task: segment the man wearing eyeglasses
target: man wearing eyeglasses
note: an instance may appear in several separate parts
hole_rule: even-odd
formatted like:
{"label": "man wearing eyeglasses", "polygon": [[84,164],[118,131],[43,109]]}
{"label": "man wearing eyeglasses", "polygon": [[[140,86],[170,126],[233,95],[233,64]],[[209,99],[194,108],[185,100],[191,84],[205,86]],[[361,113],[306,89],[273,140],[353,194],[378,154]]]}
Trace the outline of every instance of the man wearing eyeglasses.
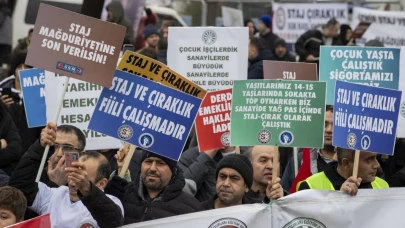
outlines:
{"label": "man wearing eyeglasses", "polygon": [[[70,167],[63,165],[65,159],[64,156],[66,152],[81,152],[80,148],[85,148],[85,140],[82,145],[78,136],[73,132],[81,130],[72,130],[71,134],[62,129],[66,128],[75,129],[73,126],[56,127],[55,123],[49,123],[42,131],[40,140],[34,143],[20,161],[17,166],[10,180],[9,185],[18,188],[23,192],[27,199],[27,206],[40,215],[50,213],[52,226],[57,227],[117,227],[123,224],[123,208],[119,199],[103,192],[111,172],[110,164],[104,156],[96,152],[82,153],[78,161],[72,163]],[[47,145],[51,146],[55,151],[48,164],[50,168],[53,168],[52,164],[56,163],[56,167],[61,166],[65,170],[67,178],[68,186],[61,186],[57,188],[51,188],[42,182],[36,183],[35,180],[40,164],[44,150]]]}

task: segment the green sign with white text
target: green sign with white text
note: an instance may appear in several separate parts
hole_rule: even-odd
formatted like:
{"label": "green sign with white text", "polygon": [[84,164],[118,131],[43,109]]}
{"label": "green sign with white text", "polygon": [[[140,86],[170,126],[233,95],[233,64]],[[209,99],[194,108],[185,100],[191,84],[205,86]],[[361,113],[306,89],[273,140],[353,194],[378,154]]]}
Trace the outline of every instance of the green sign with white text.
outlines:
{"label": "green sign with white text", "polygon": [[287,80],[242,80],[240,81],[234,81],[232,100],[230,144],[236,146],[271,145],[285,147],[294,147],[323,148],[324,135],[326,82]]}

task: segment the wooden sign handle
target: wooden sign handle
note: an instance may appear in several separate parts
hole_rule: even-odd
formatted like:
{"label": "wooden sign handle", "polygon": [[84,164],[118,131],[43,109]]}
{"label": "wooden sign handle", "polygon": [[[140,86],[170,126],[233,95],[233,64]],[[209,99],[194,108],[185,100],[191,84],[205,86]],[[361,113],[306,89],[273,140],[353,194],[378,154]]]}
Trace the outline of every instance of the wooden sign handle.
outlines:
{"label": "wooden sign handle", "polygon": [[[125,174],[128,169],[130,162],[136,149],[136,146],[131,144],[129,144],[129,151],[126,157],[125,156],[125,160],[120,172],[119,175],[122,178],[124,178]],[[127,146],[127,142],[126,145],[124,146]]]}
{"label": "wooden sign handle", "polygon": [[357,179],[358,174],[359,158],[360,154],[360,150],[355,150],[354,165],[353,170],[353,174],[352,176]]}

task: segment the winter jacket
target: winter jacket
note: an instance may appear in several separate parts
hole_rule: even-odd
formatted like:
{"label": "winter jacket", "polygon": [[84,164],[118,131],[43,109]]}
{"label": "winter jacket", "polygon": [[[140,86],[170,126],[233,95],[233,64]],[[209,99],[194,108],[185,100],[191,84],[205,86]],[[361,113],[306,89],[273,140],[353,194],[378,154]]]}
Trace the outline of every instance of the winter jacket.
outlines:
{"label": "winter jacket", "polygon": [[[36,140],[40,137],[41,131],[43,127],[39,127],[29,128],[28,125],[23,101],[22,99],[20,103],[15,103],[8,108],[8,110],[14,122],[17,129],[18,129],[21,140],[21,154],[25,153]],[[18,93],[18,91],[14,89],[15,87],[15,76],[13,75],[6,78],[0,82],[0,88],[12,88],[12,91]]]}
{"label": "winter jacket", "polygon": [[264,50],[260,52],[258,56],[254,59],[253,60],[249,60],[250,64],[248,68],[248,79],[263,79],[264,75],[263,70],[263,60],[273,60],[274,57],[272,53],[273,52],[268,49],[264,49]]}
{"label": "winter jacket", "polygon": [[279,37],[272,32],[270,32],[266,34],[260,34],[260,39],[261,37],[264,41],[266,48],[267,48],[272,51],[275,49],[274,45],[275,39],[276,41]]}
{"label": "winter jacket", "polygon": [[2,187],[8,185],[9,181],[9,177],[10,178],[5,172],[0,169],[0,187]]}
{"label": "winter jacket", "polygon": [[212,160],[208,155],[204,153],[199,151],[198,147],[194,147],[186,151],[182,154],[180,159],[178,165],[184,172],[184,178],[193,180],[197,186],[197,192],[195,196],[200,202],[206,201],[207,200],[216,193],[216,175],[215,177],[217,163],[222,159],[222,155],[219,151]]}
{"label": "winter jacket", "polygon": [[[310,30],[301,35],[298,39],[295,44],[295,49],[300,58],[299,61],[302,62],[306,62],[306,58],[310,55],[312,55],[317,58],[319,58],[320,50],[320,46],[325,45],[325,37],[320,30],[316,29],[312,30]],[[340,39],[336,36],[333,40],[332,45],[341,45]],[[318,62],[320,61],[316,61],[314,62]]]}
{"label": "winter jacket", "polygon": [[132,23],[129,21],[125,15],[124,9],[122,3],[119,1],[112,1],[111,3],[107,5],[107,9],[112,12],[113,18],[111,22],[126,27],[125,42],[129,44],[134,44],[135,42],[133,31]]}
{"label": "winter jacket", "polygon": [[[45,148],[38,141],[33,144],[27,152],[22,157],[10,179],[9,185],[22,191],[27,199],[27,206],[32,206],[39,191],[39,185],[35,181],[36,175],[39,168],[43,153]],[[105,224],[116,224],[116,227],[122,225],[123,216],[120,208],[98,188],[92,185],[90,193],[88,196],[81,198],[81,200],[96,221],[100,227],[112,227]],[[48,154],[48,158],[52,155]],[[79,198],[81,195],[79,191]]]}
{"label": "winter jacket", "polygon": [[0,139],[4,139],[7,143],[7,147],[3,149],[0,149],[0,169],[2,170],[9,176],[11,175],[22,155],[21,146],[21,139],[17,129],[10,114],[8,113],[6,105],[2,102],[0,102]]}
{"label": "winter jacket", "polygon": [[143,184],[140,177],[140,173],[139,172],[135,181],[131,182],[124,187],[122,196],[120,193],[111,191],[111,186],[116,185],[122,186],[123,181],[120,177],[116,176],[110,181],[105,189],[106,193],[110,193],[121,199],[125,211],[124,224],[130,224],[173,216],[196,212],[203,210],[202,205],[192,196],[182,191],[185,185],[185,181],[181,169],[177,167],[177,171],[174,174],[170,183],[156,198],[152,199],[148,195],[147,190]]}
{"label": "winter jacket", "polygon": [[402,169],[393,175],[389,183],[390,187],[405,187],[405,168]]}
{"label": "winter jacket", "polygon": [[[215,209],[215,201],[218,197],[216,193],[214,196],[213,196],[208,200],[202,203],[204,208],[204,210],[210,210]],[[246,194],[245,194],[242,200],[242,205],[248,204],[263,203],[263,202],[261,199],[253,197],[251,197]]]}

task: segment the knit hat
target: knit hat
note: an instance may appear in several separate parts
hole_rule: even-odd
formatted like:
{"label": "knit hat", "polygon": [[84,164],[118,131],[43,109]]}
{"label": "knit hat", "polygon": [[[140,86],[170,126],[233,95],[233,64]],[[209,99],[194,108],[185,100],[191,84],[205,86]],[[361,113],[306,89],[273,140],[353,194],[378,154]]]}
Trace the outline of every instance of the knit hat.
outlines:
{"label": "knit hat", "polygon": [[158,31],[154,26],[150,25],[149,24],[146,28],[145,26],[144,33],[144,38],[145,40],[150,36],[154,34],[159,35]]}
{"label": "knit hat", "polygon": [[280,38],[279,38],[275,40],[274,43],[274,47],[276,47],[280,45],[280,46],[285,47],[286,47],[286,43],[285,40],[284,40]]}
{"label": "knit hat", "polygon": [[19,52],[17,53],[11,57],[9,72],[9,76],[14,75],[17,67],[22,64],[25,64],[26,57],[27,53],[25,52]]}
{"label": "knit hat", "polygon": [[266,26],[266,27],[271,28],[271,24],[272,20],[270,15],[265,14],[265,15],[260,16],[259,20],[263,22]]}
{"label": "knit hat", "polygon": [[175,161],[166,157],[162,156],[146,150],[143,150],[142,158],[141,159],[141,163],[147,158],[151,157],[155,157],[160,159],[164,161],[170,168],[173,174],[175,173],[177,165],[177,161]]}
{"label": "knit hat", "polygon": [[232,154],[224,157],[218,162],[216,170],[216,178],[218,178],[218,174],[221,169],[226,168],[231,168],[239,172],[243,178],[245,182],[249,189],[251,188],[253,181],[253,169],[252,165],[250,161],[246,156],[239,154]]}

